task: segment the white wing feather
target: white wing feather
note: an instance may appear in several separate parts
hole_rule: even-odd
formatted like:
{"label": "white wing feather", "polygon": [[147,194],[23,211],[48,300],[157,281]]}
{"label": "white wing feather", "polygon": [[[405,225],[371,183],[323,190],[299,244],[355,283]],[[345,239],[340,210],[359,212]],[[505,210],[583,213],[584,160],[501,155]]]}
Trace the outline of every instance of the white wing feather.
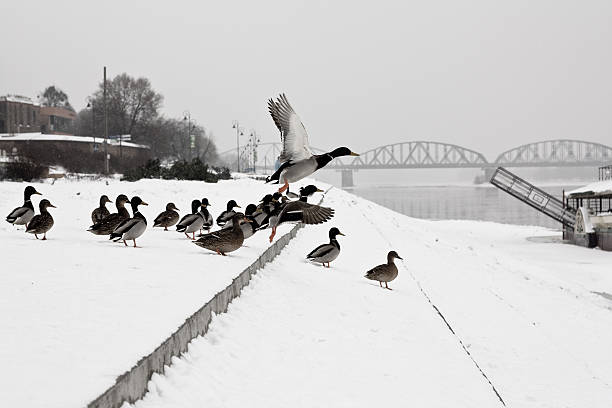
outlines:
{"label": "white wing feather", "polygon": [[289,103],[285,95],[281,93],[276,102],[270,100],[268,104],[271,115],[275,123],[281,132],[281,140],[283,143],[283,150],[279,158],[280,162],[304,160],[314,155],[309,146],[308,134],[300,119]]}

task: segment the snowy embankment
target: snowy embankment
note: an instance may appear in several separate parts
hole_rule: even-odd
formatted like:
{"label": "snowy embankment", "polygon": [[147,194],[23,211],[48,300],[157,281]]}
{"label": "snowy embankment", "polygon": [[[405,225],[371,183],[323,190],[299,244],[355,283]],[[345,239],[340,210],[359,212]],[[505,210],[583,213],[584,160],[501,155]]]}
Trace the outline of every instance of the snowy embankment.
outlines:
{"label": "snowy embankment", "polygon": [[[107,186],[104,181],[79,181],[59,180],[55,183],[32,184],[45,196],[33,196],[37,213],[39,199],[46,198],[59,208],[50,210],[55,220],[47,241],[38,240],[2,220],[0,224],[0,241],[2,264],[0,271],[0,358],[3,373],[0,377],[0,406],[15,407],[82,407],[114,383],[117,376],[128,370],[142,357],[152,351],[192,314],[228,284],[269,246],[266,233],[258,234],[247,241],[245,247],[227,257],[222,257],[194,245],[181,233],[151,227],[153,219],[164,209],[167,202],[174,202],[182,214],[190,211],[191,200],[207,197],[212,205],[209,209],[215,218],[224,209],[228,200],[235,199],[242,208],[274,190],[272,186],[249,179],[212,183],[147,180],[131,183],[110,180]],[[124,247],[122,243],[111,243],[106,236],[96,236],[86,231],[91,224],[90,213],[98,204],[100,194],[106,194],[113,200],[120,193],[139,196],[150,205],[139,208],[148,220],[149,228],[137,242],[140,248]],[[28,184],[3,182],[0,186],[0,208],[4,216],[23,203],[23,189]],[[279,236],[287,232],[291,226],[283,226]],[[107,207],[114,213],[114,204]]]}
{"label": "snowy embankment", "polygon": [[[334,188],[327,195],[324,203],[336,209],[336,216],[329,224],[302,229],[280,256],[259,273],[225,314],[215,317],[207,335],[192,342],[187,355],[175,360],[164,376],[154,375],[147,395],[135,407],[210,407],[363,406],[484,407],[503,406],[492,385],[509,407],[608,407],[612,399],[611,308],[612,293],[611,254],[532,237],[560,234],[547,229],[476,222],[448,221],[429,222],[406,217]],[[343,250],[330,270],[304,262],[305,253],[325,240],[330,226],[337,226],[348,236],[339,238]],[[388,249],[396,249],[404,258],[399,277],[390,285],[394,290],[389,292],[362,277],[366,269],[382,262]],[[427,300],[428,296],[454,330],[454,334]]]}

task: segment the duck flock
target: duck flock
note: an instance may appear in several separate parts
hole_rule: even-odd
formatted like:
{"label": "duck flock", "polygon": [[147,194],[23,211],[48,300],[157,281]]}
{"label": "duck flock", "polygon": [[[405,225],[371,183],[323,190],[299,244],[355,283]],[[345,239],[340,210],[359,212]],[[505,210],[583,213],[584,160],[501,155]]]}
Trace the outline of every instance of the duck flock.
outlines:
{"label": "duck flock", "polygon": [[[226,209],[216,218],[217,230],[211,231],[214,226],[213,217],[208,209],[210,204],[207,198],[192,200],[190,213],[180,217],[179,210],[174,203],[167,203],[165,209],[153,220],[153,227],[163,227],[165,231],[176,225],[176,231],[183,234],[194,244],[223,256],[240,248],[246,239],[263,230],[270,230],[269,241],[273,242],[278,226],[286,223],[319,224],[329,221],[334,215],[334,209],[309,203],[308,199],[314,194],[322,191],[314,185],[303,186],[297,195],[289,192],[289,184],[309,176],[337,157],[356,154],[344,146],[327,153],[315,156],[310,150],[306,130],[283,93],[275,101],[270,99],[267,105],[273,120],[280,132],[283,150],[280,156],[281,165],[273,175],[267,178],[265,182],[274,182],[283,186],[275,193],[266,195],[256,204],[248,204],[243,213],[235,210],[240,207],[234,199],[227,202]],[[91,213],[92,224],[87,231],[97,235],[105,235],[115,242],[123,242],[126,247],[131,240],[136,248],[136,240],[144,234],[148,224],[138,207],[149,205],[136,195],[130,199],[122,193],[115,200],[116,212],[110,213],[105,204],[112,202],[107,195],[101,195],[98,206]],[[27,186],[24,191],[24,204],[16,208],[6,217],[6,221],[14,225],[24,225],[27,233],[33,234],[38,239],[47,240],[46,234],[55,224],[49,209],[55,207],[48,199],[42,199],[39,204],[40,214],[35,214],[32,195],[42,195],[32,186]],[[309,260],[327,266],[339,256],[341,248],[336,237],[345,235],[336,227],[329,229],[329,242],[318,246],[305,257]],[[367,271],[365,277],[379,282],[380,286],[390,290],[387,284],[398,276],[398,270],[393,260],[402,258],[394,251],[389,251],[386,262]],[[131,205],[132,217],[125,205]]]}

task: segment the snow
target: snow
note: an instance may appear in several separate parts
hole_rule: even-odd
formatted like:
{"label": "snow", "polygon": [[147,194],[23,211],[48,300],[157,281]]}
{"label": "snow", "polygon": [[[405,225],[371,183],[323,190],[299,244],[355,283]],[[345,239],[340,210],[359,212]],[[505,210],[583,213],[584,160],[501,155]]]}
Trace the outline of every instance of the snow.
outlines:
{"label": "snow", "polygon": [[[154,375],[146,398],[133,405],[137,408],[171,407],[402,406],[452,407],[487,407],[502,406],[487,379],[482,376],[474,360],[491,381],[508,407],[609,407],[612,396],[612,357],[609,352],[612,287],[609,264],[612,254],[564,244],[559,239],[541,238],[560,233],[542,228],[469,221],[423,221],[408,218],[334,188],[326,195],[325,204],[337,209],[335,218],[327,224],[304,228],[276,261],[261,271],[239,299],[230,305],[228,313],[215,317],[208,334],[193,341],[186,355],[175,359],[164,375]],[[339,238],[342,252],[330,270],[306,262],[303,256],[326,239],[329,227],[337,226],[348,236]],[[398,278],[389,285],[395,290],[387,291],[363,277],[366,270],[383,261],[389,249],[397,250],[404,258]],[[453,328],[455,336],[427,300],[426,293]]]}
{"label": "snow", "polygon": [[[304,228],[276,260],[259,273],[225,314],[214,317],[208,334],[193,341],[187,353],[149,383],[151,391],[135,407],[360,406],[494,407],[502,405],[479,366],[509,407],[607,407],[612,399],[612,330],[610,326],[612,299],[611,253],[560,243],[558,230],[472,221],[426,221],[409,218],[338,189],[331,189],[323,203],[336,209],[336,216],[326,224]],[[256,234],[245,247],[227,257],[207,253],[176,233],[149,229],[138,242],[143,248],[126,248],[85,232],[100,194],[138,194],[151,205],[142,211],[150,222],[169,200],[185,211],[193,198],[209,197],[215,216],[231,197],[244,207],[275,188],[247,178],[214,184],[151,180],[136,183],[62,180],[35,186],[59,208],[52,210],[57,223],[43,243],[5,223],[0,226],[0,243],[5,267],[0,273],[0,325],[4,330],[0,359],[4,364],[0,382],[0,399],[4,406],[52,407],[83,406],[111,385],[115,378],[147,354],[268,246],[266,233]],[[304,256],[327,239],[327,231],[334,225],[342,231],[340,256],[329,269],[305,261]],[[386,260],[386,253],[393,248],[404,258],[390,292],[363,277],[366,270]],[[6,213],[21,202],[24,183],[0,183],[0,205]],[[426,294],[454,330],[454,335],[426,298]]]}
{"label": "snow", "polygon": [[[41,141],[62,141],[81,142],[94,143],[94,138],[90,136],[64,135],[50,134],[43,134],[39,132],[34,132],[30,133],[8,134],[0,134],[0,141],[30,141],[34,140]],[[149,146],[123,141],[121,146],[144,148],[150,148]],[[109,139],[107,141],[109,145],[119,145],[119,140]],[[96,137],[95,142],[99,144],[104,144],[104,137]]]}
{"label": "snow", "polygon": [[598,195],[612,195],[612,180],[604,180],[602,181],[594,182],[579,188],[573,190],[567,193],[570,197],[573,195],[577,195],[587,193],[592,193]]}
{"label": "snow", "polygon": [[[244,208],[275,188],[249,179],[208,184],[202,182],[147,180],[132,183],[113,180],[79,181],[59,179],[52,183],[32,183],[44,196],[33,196],[38,213],[38,200],[46,198],[59,208],[50,210],[56,223],[47,235],[48,241],[38,240],[2,220],[0,224],[0,242],[3,266],[0,271],[0,325],[4,339],[0,343],[0,361],[4,362],[0,382],[0,402],[6,407],[80,407],[91,401],[114,383],[116,377],[129,369],[142,357],[152,351],[192,314],[223,288],[269,246],[266,233],[248,239],[247,246],[227,257],[222,257],[198,247],[177,232],[149,228],[137,242],[141,248],[126,247],[108,241],[108,237],[93,235],[85,230],[91,225],[90,213],[98,205],[100,194],[106,194],[113,200],[120,193],[139,196],[150,205],[141,209],[151,226],[154,219],[170,200],[184,213],[189,211],[193,199],[207,197],[212,205],[209,209],[215,217],[224,209],[228,200],[234,199]],[[1,182],[0,187],[0,206],[5,216],[15,207],[22,205],[25,183]],[[286,233],[291,227],[284,225],[279,234]]]}

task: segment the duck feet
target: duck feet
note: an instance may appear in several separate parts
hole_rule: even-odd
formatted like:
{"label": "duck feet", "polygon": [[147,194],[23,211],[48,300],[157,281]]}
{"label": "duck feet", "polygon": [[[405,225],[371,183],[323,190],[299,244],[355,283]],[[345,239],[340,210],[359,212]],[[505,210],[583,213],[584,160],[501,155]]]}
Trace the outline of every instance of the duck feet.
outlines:
{"label": "duck feet", "polygon": [[287,181],[285,181],[284,185],[280,188],[279,188],[278,192],[281,193],[282,193],[289,188],[289,185]]}
{"label": "duck feet", "polygon": [[166,227],[164,227],[164,231],[168,231],[168,228]]}
{"label": "duck feet", "polygon": [[128,245],[126,241],[127,240],[123,240],[124,245],[127,247]]}
{"label": "duck feet", "polygon": [[272,232],[269,238],[269,241],[271,244],[276,233],[276,227],[273,227],[272,230]]}
{"label": "duck feet", "polygon": [[135,238],[133,241],[134,243],[133,247],[136,248],[137,247]]}
{"label": "duck feet", "polygon": [[47,240],[46,235],[46,233],[44,233],[42,240]]}
{"label": "duck feet", "polygon": [[37,240],[38,239],[39,239],[37,235],[38,234],[34,234]]}
{"label": "duck feet", "polygon": [[385,282],[385,288],[389,290],[393,290],[390,288],[389,289],[387,282]]}

